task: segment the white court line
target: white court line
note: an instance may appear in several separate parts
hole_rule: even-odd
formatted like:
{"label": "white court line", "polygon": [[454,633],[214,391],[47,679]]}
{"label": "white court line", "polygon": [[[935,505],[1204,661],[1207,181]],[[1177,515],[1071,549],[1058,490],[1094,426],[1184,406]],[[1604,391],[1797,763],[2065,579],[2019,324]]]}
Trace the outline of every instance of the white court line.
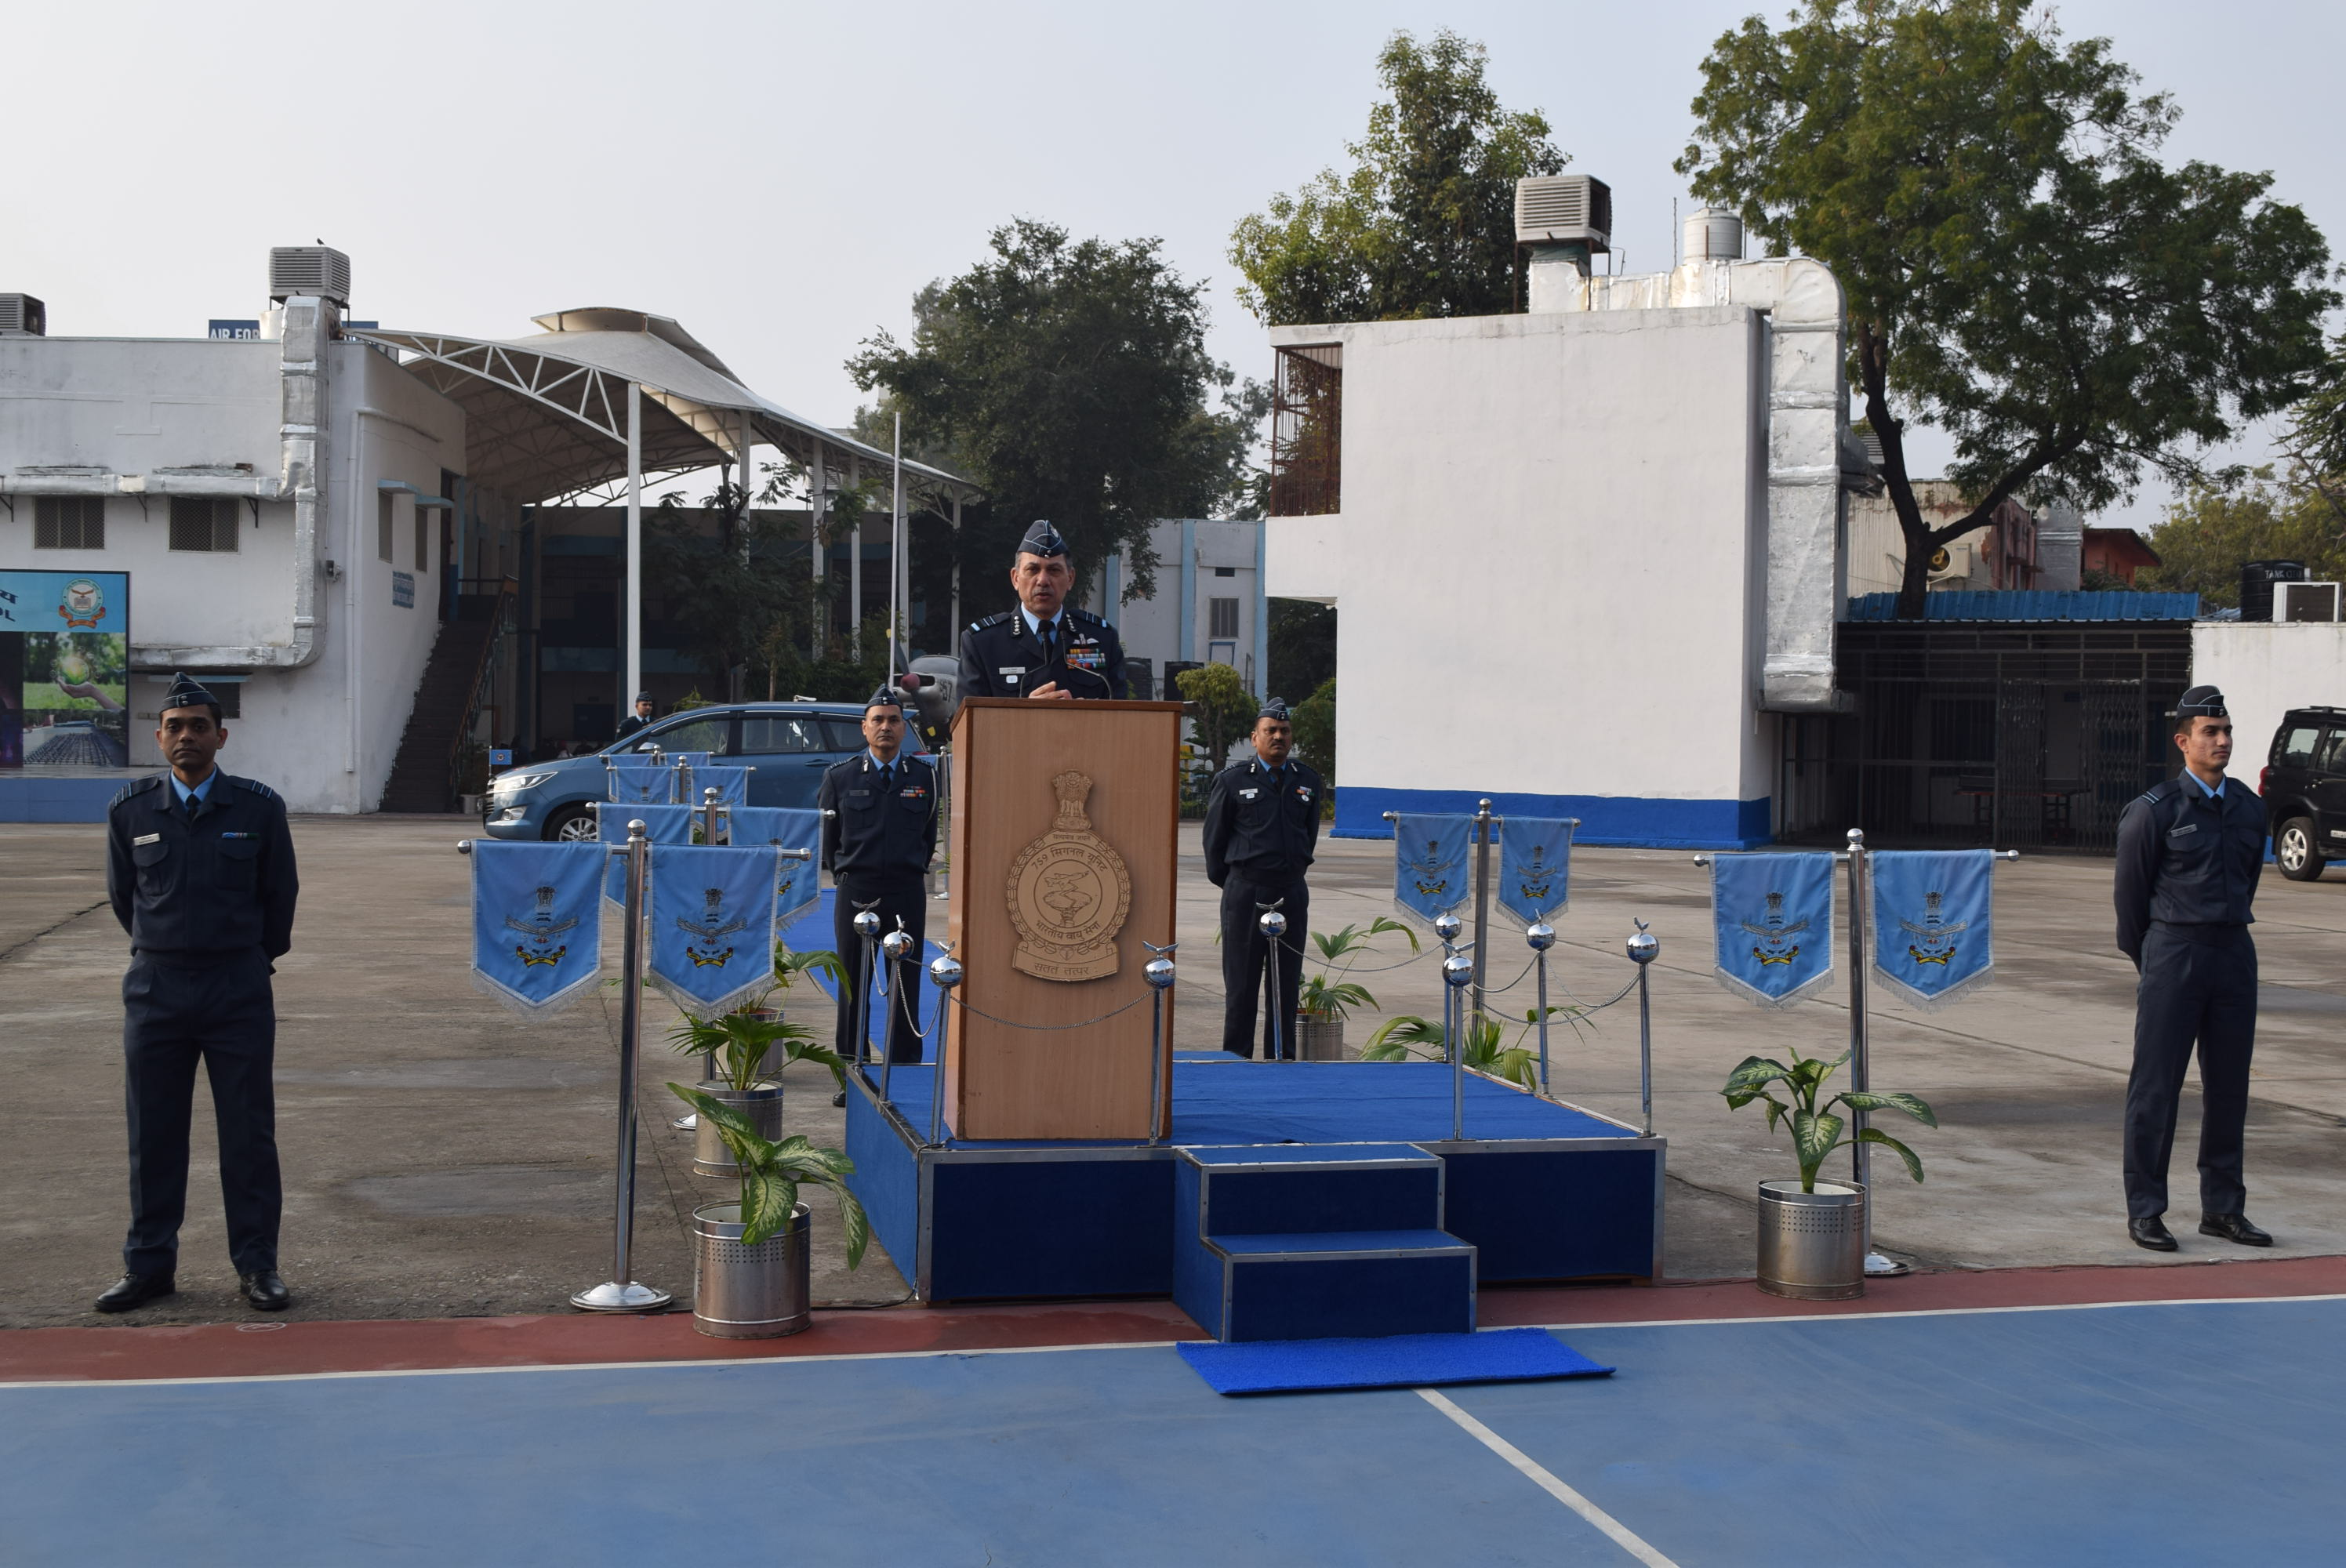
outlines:
{"label": "white court line", "polygon": [[1435,1390],[1423,1387],[1415,1391],[1425,1400],[1514,1468],[1591,1524],[1647,1568],[1678,1568],[1677,1564],[1582,1494]]}
{"label": "white court line", "polygon": [[1610,1321],[1597,1320],[1543,1324],[1536,1327],[1555,1332],[1617,1329],[1827,1322],[1980,1315],[2037,1313],[2141,1308],[2285,1304],[2346,1300],[2346,1292],[2288,1296],[2178,1298],[1934,1308],[1889,1309],[1878,1311]]}

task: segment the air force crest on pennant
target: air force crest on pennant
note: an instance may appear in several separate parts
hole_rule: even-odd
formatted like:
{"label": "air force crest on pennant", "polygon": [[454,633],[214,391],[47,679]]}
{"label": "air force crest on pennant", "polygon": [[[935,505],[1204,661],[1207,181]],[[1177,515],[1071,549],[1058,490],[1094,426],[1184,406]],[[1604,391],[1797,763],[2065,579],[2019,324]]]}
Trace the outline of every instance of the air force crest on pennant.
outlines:
{"label": "air force crest on pennant", "polygon": [[557,965],[566,953],[568,945],[554,946],[554,939],[574,929],[578,923],[575,918],[556,921],[552,911],[556,891],[550,885],[539,885],[535,891],[535,911],[525,919],[505,918],[505,925],[523,937],[512,949],[525,967]]}
{"label": "air force crest on pennant", "polygon": [[1912,938],[1906,948],[1909,955],[1916,963],[1947,966],[1959,950],[1955,938],[1969,928],[1969,921],[1946,922],[1943,919],[1944,893],[1933,890],[1925,893],[1925,917],[1921,925],[1902,919],[1900,924]]}
{"label": "air force crest on pennant", "polygon": [[1516,880],[1520,895],[1525,900],[1544,903],[1551,895],[1556,878],[1562,868],[1547,860],[1546,846],[1535,846],[1528,860],[1519,868]]}
{"label": "air force crest on pennant", "polygon": [[1438,839],[1428,839],[1423,855],[1409,859],[1405,863],[1412,884],[1418,893],[1431,901],[1439,901],[1450,892],[1454,866],[1445,864],[1442,843]]}
{"label": "air force crest on pennant", "polygon": [[1756,938],[1750,953],[1762,965],[1790,964],[1800,955],[1801,946],[1793,939],[1809,929],[1809,920],[1787,921],[1783,911],[1785,894],[1772,890],[1766,894],[1767,914],[1760,922],[1739,921],[1743,930]]}
{"label": "air force crest on pennant", "polygon": [[703,918],[699,923],[678,917],[675,922],[678,929],[699,942],[688,942],[684,951],[695,968],[725,966],[736,950],[729,943],[719,951],[718,945],[726,937],[746,929],[748,922],[745,917],[724,921],[722,908],[724,889],[706,889]]}

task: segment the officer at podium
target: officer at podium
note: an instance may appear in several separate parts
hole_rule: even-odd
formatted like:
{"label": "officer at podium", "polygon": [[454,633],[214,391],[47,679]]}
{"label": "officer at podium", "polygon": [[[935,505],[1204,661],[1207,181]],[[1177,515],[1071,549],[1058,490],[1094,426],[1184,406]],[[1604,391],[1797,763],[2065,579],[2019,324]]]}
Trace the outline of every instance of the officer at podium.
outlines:
{"label": "officer at podium", "polygon": [[2139,973],[2134,1057],[2124,1116],[2124,1179],[2130,1239],[2149,1250],[2174,1251],[2178,1245],[2161,1219],[2168,1206],[2168,1171],[2182,1088],[2196,1042],[2203,1092],[2198,1165],[2202,1213],[2198,1232],[2246,1246],[2270,1247],[2273,1238],[2245,1217],[2244,1134],[2258,1002],[2258,960],[2249,928],[2268,827],[2263,804],[2247,784],[2226,776],[2233,733],[2223,696],[2212,685],[2187,690],[2173,717],[2186,768],[2127,805],[2119,822],[2115,881],[2118,946]]}
{"label": "officer at podium", "polygon": [[1065,605],[1075,580],[1065,540],[1049,522],[1037,520],[1022,538],[1010,575],[1020,607],[975,621],[963,635],[960,650],[959,697],[1021,697],[1039,698],[1125,699],[1127,691],[1125,658],[1117,630],[1102,618]]}
{"label": "officer at podium", "polygon": [[902,927],[914,940],[905,957],[893,964],[882,953],[874,962],[886,974],[888,1016],[884,1033],[890,1061],[914,1064],[922,1059],[922,1043],[912,1010],[925,932],[926,897],[924,876],[933,857],[938,833],[938,798],[934,770],[928,761],[903,751],[906,732],[901,694],[884,686],[866,701],[862,724],[867,750],[826,769],[820,789],[819,805],[828,812],[822,826],[822,866],[834,876],[834,944],[849,979],[839,987],[836,1044],[842,1058],[858,1060],[862,941],[852,929],[853,915],[867,908],[880,915],[882,936]]}
{"label": "officer at podium", "polygon": [[208,1075],[214,1109],[230,1255],[243,1298],[258,1311],[283,1310],[291,1299],[277,1268],[282,1188],[273,1125],[273,961],[290,951],[298,881],[284,803],[266,785],[219,771],[214,759],[229,738],[217,697],[184,674],[176,677],[159,708],[157,739],[171,770],[128,786],[108,806],[107,874],[111,908],[133,943],[124,983],[126,1096],[130,1147],[131,1222],[123,1250],[125,1275],[96,1300],[98,1312],[123,1312],[174,1292],[178,1232],[184,1217],[194,1081],[199,1061]]}
{"label": "officer at podium", "polygon": [[[1300,1059],[1295,1027],[1310,905],[1305,875],[1314,858],[1325,785],[1316,771],[1292,758],[1292,728],[1287,705],[1275,697],[1263,703],[1250,736],[1251,756],[1217,776],[1211,786],[1202,835],[1209,879],[1223,891],[1220,907],[1222,966],[1226,999],[1223,1049],[1242,1058],[1251,1058],[1257,1006],[1265,968],[1265,940],[1258,925],[1265,905],[1276,903],[1288,923],[1279,944],[1277,1006],[1280,1055]],[[1270,1054],[1267,1018],[1265,1057]]]}

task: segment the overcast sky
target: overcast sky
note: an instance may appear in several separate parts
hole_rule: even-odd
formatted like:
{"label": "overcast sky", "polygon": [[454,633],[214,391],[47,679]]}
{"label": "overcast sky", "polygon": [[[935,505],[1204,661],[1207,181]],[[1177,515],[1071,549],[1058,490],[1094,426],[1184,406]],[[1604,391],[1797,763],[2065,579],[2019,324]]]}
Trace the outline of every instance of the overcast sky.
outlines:
{"label": "overcast sky", "polygon": [[[1014,215],[1048,219],[1081,235],[1161,237],[1176,267],[1210,283],[1213,351],[1244,375],[1268,373],[1261,331],[1235,302],[1224,245],[1233,220],[1341,158],[1376,92],[1372,56],[1392,31],[1452,28],[1486,44],[1502,102],[1545,111],[1571,166],[1612,184],[1621,270],[1650,271],[1669,262],[1674,173],[1706,45],[1754,7],[1727,0],[1393,5],[1198,0],[1179,7],[1005,3],[557,5],[406,3],[352,5],[49,5],[10,12],[9,195],[0,212],[0,287],[43,297],[57,335],[199,335],[211,317],[254,317],[265,304],[266,249],[321,239],[352,256],[355,318],[469,334],[521,336],[535,313],[585,305],[627,306],[677,317],[766,396],[810,417],[843,424],[857,396],[841,364],[873,330],[905,331],[913,291],[978,258],[989,229]],[[2186,113],[2170,153],[2275,172],[2277,196],[2300,204],[2346,250],[2346,171],[2334,149],[2334,67],[2346,52],[2346,7],[2312,0],[2073,0],[2058,9],[2070,35],[2107,35],[2151,87],[2175,92]],[[2164,494],[2155,488],[2118,518],[2147,526]]]}

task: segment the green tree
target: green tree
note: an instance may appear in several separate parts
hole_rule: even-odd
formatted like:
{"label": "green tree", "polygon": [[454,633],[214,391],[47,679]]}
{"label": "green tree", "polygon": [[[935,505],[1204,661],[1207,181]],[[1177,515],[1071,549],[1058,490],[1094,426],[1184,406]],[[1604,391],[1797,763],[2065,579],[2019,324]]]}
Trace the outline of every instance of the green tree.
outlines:
{"label": "green tree", "polygon": [[[1705,61],[1693,140],[1676,165],[1701,198],[1737,209],[1755,234],[1829,264],[1848,293],[1852,364],[1906,544],[1900,614],[1920,616],[1933,551],[1985,524],[2002,501],[2024,491],[2093,511],[2130,494],[2146,463],[2182,481],[2200,473],[2189,453],[2233,436],[2241,423],[2284,407],[2321,357],[2320,317],[2339,298],[2327,285],[2328,245],[2300,209],[2265,199],[2272,178],[2194,161],[2169,168],[2157,154],[2178,113],[2165,96],[2137,97],[2137,77],[2100,38],[2070,45],[2026,0],[1810,0],[1780,33],[1755,15],[1718,39]],[[1956,445],[1950,475],[1974,503],[1970,513],[1932,530],[1916,504],[1902,441],[1907,419],[1946,427]]]}
{"label": "green tree", "polygon": [[2196,484],[2168,508],[2165,518],[2149,532],[2148,541],[2163,564],[2137,574],[2138,588],[2197,592],[2208,606],[2238,606],[2240,565],[2250,560],[2289,559],[2304,562],[2316,580],[2335,580],[2346,574],[2346,543],[2340,540],[2328,502],[2311,484],[2280,479],[2270,466],[2259,468],[2236,483]]}
{"label": "green tree", "polygon": [[1336,607],[1310,601],[1273,597],[1269,602],[1267,689],[1298,702],[1336,675]]}
{"label": "green tree", "polygon": [[1321,774],[1331,790],[1337,779],[1336,681],[1331,676],[1313,690],[1310,697],[1294,706],[1291,714],[1296,747],[1300,756]]}
{"label": "green tree", "polygon": [[2298,477],[2316,492],[2331,514],[2331,537],[2346,543],[2346,336],[2334,340],[2320,367],[2310,378],[2307,393],[2292,412],[2282,445],[2296,465]]}
{"label": "green tree", "polygon": [[1177,684],[1182,699],[1190,705],[1194,731],[1210,766],[1218,769],[1225,764],[1230,746],[1249,732],[1260,705],[1255,696],[1247,690],[1236,670],[1227,664],[1210,663],[1178,675]]}
{"label": "green tree", "polygon": [[1035,518],[1049,518],[1067,538],[1083,581],[1117,548],[1128,552],[1127,600],[1153,593],[1156,559],[1147,531],[1158,518],[1212,516],[1243,494],[1254,423],[1228,369],[1207,354],[1202,292],[1162,260],[1158,239],[1071,241],[1062,228],[1018,219],[991,235],[991,257],[954,280],[930,284],[917,295],[910,345],[880,331],[847,364],[862,390],[882,389],[905,416],[907,447],[953,455],[951,464],[987,490],[996,560],[1006,569],[1010,545]]}
{"label": "green tree", "polygon": [[1443,29],[1423,47],[1407,32],[1396,32],[1377,56],[1377,73],[1387,93],[1371,110],[1365,137],[1346,147],[1353,165],[1347,173],[1327,168],[1296,193],[1271,197],[1264,212],[1243,218],[1232,233],[1229,256],[1245,277],[1239,301],[1267,325],[1502,313],[1514,310],[1514,192],[1518,178],[1560,171],[1566,160],[1549,139],[1549,124],[1537,111],[1505,111],[1485,80],[1485,47]]}

